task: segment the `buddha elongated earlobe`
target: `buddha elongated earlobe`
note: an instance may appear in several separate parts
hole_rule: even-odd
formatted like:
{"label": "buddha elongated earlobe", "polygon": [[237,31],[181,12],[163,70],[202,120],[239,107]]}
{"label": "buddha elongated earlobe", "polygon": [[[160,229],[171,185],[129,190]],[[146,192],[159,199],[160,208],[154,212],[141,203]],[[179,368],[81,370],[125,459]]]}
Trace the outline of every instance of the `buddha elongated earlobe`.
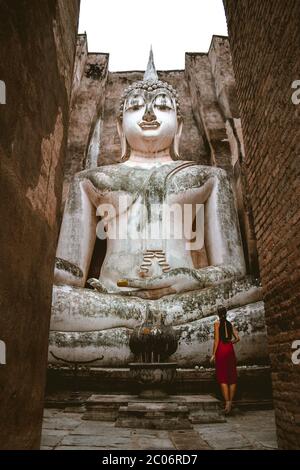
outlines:
{"label": "buddha elongated earlobe", "polygon": [[179,147],[180,139],[182,131],[183,123],[182,119],[181,117],[178,121],[178,125],[177,129],[173,142],[173,149],[174,157],[178,159],[180,159],[179,151]]}
{"label": "buddha elongated earlobe", "polygon": [[121,159],[122,161],[126,159],[127,158],[128,150],[128,145],[127,140],[125,134],[123,130],[122,120],[119,118],[117,121],[117,126],[118,134],[120,139],[121,149]]}

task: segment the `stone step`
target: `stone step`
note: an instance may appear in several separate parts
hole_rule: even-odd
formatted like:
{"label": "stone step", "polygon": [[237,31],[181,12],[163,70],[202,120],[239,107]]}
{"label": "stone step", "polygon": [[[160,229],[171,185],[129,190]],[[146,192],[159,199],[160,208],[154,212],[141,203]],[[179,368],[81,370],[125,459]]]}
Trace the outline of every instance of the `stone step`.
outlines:
{"label": "stone step", "polygon": [[127,405],[129,406],[121,406],[119,410],[118,417],[115,424],[116,427],[136,428],[169,430],[170,429],[192,429],[192,426],[189,420],[189,411],[188,407],[177,403],[145,402],[134,402]]}
{"label": "stone step", "polygon": [[92,395],[86,402],[86,411],[84,414],[82,419],[86,420],[99,421],[113,421],[117,420],[119,408],[123,406],[127,406],[130,401],[139,399],[134,395]]}
{"label": "stone step", "polygon": [[101,408],[104,406],[121,406],[122,404],[135,403],[150,403],[153,401],[156,403],[180,403],[189,407],[189,409],[197,408],[210,409],[218,409],[220,401],[211,395],[207,394],[202,394],[170,395],[165,398],[153,400],[140,399],[137,395],[121,395],[114,394],[110,395],[94,394],[87,399],[85,403],[87,409],[94,409]]}
{"label": "stone step", "polygon": [[140,399],[137,395],[100,395],[92,395],[86,400],[85,404],[87,410],[113,409],[117,409],[121,406],[131,403],[146,403],[150,404],[153,400],[155,403],[170,404],[175,403],[185,405],[192,411],[201,409],[206,410],[218,410],[220,405],[220,401],[211,395],[171,395],[161,399],[151,400]]}
{"label": "stone step", "polygon": [[114,421],[122,415],[125,408],[127,412],[133,412],[143,414],[147,409],[148,415],[153,409],[157,416],[160,409],[163,410],[163,413],[172,412],[172,409],[179,411],[181,409],[188,410],[190,421],[194,423],[205,423],[224,422],[225,418],[220,411],[221,406],[220,401],[210,395],[172,395],[160,400],[146,400],[134,395],[102,395],[94,394],[86,402],[86,410],[82,419],[96,421]]}
{"label": "stone step", "polygon": [[124,406],[119,408],[119,417],[124,411],[139,414],[143,414],[147,413],[147,415],[159,416],[162,414],[183,413],[188,414],[189,410],[187,406],[180,405],[176,403],[169,404],[161,403],[142,403],[139,402],[135,403],[129,403],[128,406]]}

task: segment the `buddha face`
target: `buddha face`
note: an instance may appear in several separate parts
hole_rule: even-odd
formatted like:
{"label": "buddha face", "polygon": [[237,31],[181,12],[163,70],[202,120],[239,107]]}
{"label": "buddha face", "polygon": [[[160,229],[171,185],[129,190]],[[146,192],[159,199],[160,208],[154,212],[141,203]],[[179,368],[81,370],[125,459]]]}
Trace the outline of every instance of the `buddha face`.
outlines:
{"label": "buddha face", "polygon": [[124,134],[131,149],[145,153],[155,153],[170,148],[178,129],[178,122],[175,101],[169,92],[164,88],[158,88],[150,92],[142,89],[133,90],[126,99],[124,104],[123,121],[122,125]]}

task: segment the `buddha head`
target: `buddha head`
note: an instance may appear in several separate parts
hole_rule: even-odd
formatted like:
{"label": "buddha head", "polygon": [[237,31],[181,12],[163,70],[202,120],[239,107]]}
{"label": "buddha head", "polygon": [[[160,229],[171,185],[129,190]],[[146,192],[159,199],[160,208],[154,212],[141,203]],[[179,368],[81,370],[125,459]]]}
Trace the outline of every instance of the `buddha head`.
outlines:
{"label": "buddha head", "polygon": [[122,154],[122,160],[129,156],[131,150],[147,155],[152,156],[160,152],[169,150],[173,158],[179,158],[179,141],[182,128],[182,121],[179,104],[178,95],[175,89],[169,84],[158,79],[157,73],[155,69],[152,49],[151,49],[147,68],[143,80],[134,83],[124,90],[121,101],[118,122],[118,130],[121,142]]}

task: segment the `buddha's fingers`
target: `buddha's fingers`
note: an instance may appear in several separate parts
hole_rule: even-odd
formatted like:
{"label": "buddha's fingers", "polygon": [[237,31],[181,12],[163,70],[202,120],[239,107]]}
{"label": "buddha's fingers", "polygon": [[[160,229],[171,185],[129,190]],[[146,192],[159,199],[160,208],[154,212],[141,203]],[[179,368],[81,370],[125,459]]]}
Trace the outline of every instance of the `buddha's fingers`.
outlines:
{"label": "buddha's fingers", "polygon": [[175,289],[171,287],[164,287],[166,288],[162,288],[147,290],[140,290],[128,292],[129,291],[120,294],[123,295],[128,295],[145,299],[153,300],[158,299],[166,295],[176,293]]}
{"label": "buddha's fingers", "polygon": [[148,290],[149,289],[157,289],[170,287],[173,283],[174,281],[171,277],[167,278],[164,278],[160,276],[152,279],[131,279],[127,278],[125,279],[121,279],[116,283],[120,287],[130,287]]}
{"label": "buddha's fingers", "polygon": [[94,278],[91,278],[87,280],[87,284],[88,284],[94,288],[96,290],[101,293],[108,293],[108,291],[104,286],[98,279]]}

